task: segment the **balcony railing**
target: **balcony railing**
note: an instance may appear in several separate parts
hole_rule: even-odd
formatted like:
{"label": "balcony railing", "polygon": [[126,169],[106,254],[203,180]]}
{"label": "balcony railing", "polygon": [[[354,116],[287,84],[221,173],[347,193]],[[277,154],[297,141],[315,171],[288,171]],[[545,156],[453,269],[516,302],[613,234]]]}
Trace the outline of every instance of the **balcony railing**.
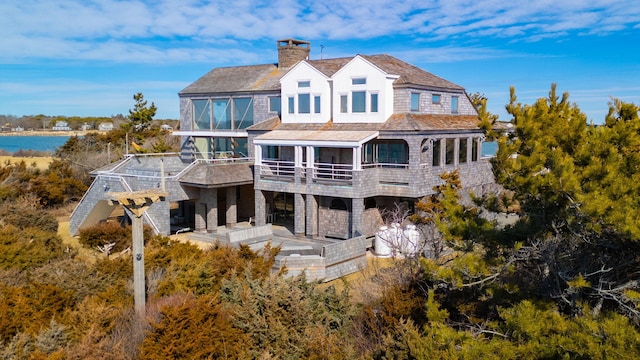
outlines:
{"label": "balcony railing", "polygon": [[268,160],[262,160],[262,165],[260,168],[260,173],[261,177],[288,178],[293,179],[295,176],[295,163],[292,161]]}
{"label": "balcony railing", "polygon": [[313,170],[313,181],[323,181],[344,182],[351,183],[353,179],[353,168],[351,164],[341,164],[321,163],[317,163]]}
{"label": "balcony railing", "polygon": [[409,168],[409,164],[403,163],[366,163],[368,164],[363,164],[362,167],[363,169],[380,168],[402,169],[406,169]]}
{"label": "balcony railing", "polygon": [[[284,161],[272,159],[262,160],[262,164],[260,168],[260,178],[284,181],[293,181],[296,177],[296,169],[301,182],[309,180],[306,175],[310,172],[312,175],[311,181],[318,182],[345,184],[349,184],[353,182],[354,176],[353,164],[314,163],[313,168],[308,168],[306,163],[302,162],[302,167],[296,168],[293,161]],[[371,164],[363,164],[363,170],[384,169],[388,169],[392,171],[407,169],[409,168],[409,164],[387,163],[375,163]]]}

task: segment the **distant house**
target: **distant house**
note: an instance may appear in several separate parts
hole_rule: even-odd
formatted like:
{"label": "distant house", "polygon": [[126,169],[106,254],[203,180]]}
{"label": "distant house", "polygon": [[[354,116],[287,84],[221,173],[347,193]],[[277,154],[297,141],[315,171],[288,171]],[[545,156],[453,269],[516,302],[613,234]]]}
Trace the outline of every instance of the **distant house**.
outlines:
{"label": "distant house", "polygon": [[52,130],[57,131],[70,131],[72,130],[70,126],[69,128],[68,122],[64,121],[57,121],[55,125],[56,126],[53,126]]}
{"label": "distant house", "polygon": [[85,123],[81,126],[81,130],[84,131],[90,130],[93,127],[89,124]]}
{"label": "distant house", "polygon": [[98,127],[98,130],[103,131],[109,131],[113,130],[114,126],[113,123],[109,122],[102,122],[104,123],[100,123]]}
{"label": "distant house", "polygon": [[170,131],[174,129],[169,125],[165,124],[164,124],[159,127],[163,130],[165,130]]}

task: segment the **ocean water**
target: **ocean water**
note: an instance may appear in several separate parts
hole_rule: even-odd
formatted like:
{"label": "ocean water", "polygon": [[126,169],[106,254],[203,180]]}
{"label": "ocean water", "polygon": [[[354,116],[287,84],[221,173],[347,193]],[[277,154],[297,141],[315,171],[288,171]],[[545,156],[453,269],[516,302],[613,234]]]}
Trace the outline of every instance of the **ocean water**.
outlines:
{"label": "ocean water", "polygon": [[482,145],[481,156],[484,157],[492,157],[496,155],[497,151],[497,143],[495,142],[483,142]]}
{"label": "ocean water", "polygon": [[[65,144],[69,137],[70,136],[0,136],[0,150],[4,150],[12,153],[22,149],[23,150],[43,151],[54,152],[59,147]],[[495,156],[497,149],[497,143],[493,142],[483,142],[482,147],[481,156],[486,157]]]}
{"label": "ocean water", "polygon": [[19,150],[28,150],[54,152],[59,147],[66,143],[70,136],[0,136],[0,149],[13,153]]}

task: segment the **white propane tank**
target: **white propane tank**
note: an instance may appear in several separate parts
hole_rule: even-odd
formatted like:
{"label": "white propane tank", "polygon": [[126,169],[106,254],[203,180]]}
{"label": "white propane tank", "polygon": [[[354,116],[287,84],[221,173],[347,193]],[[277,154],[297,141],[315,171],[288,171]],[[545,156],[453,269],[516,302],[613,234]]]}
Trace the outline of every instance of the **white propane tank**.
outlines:
{"label": "white propane tank", "polygon": [[389,257],[391,254],[391,248],[389,245],[389,231],[387,226],[381,226],[379,230],[376,232],[375,236],[374,249],[376,256],[381,257]]}
{"label": "white propane tank", "polygon": [[404,231],[403,248],[403,252],[406,256],[413,257],[417,255],[418,250],[420,247],[420,234],[415,225],[409,223]]}

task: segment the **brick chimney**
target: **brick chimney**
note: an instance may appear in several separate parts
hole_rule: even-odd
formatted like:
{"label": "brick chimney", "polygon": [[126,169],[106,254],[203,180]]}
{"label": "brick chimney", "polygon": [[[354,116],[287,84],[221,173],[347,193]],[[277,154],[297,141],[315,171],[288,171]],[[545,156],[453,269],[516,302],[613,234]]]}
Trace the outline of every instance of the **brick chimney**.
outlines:
{"label": "brick chimney", "polygon": [[278,47],[278,68],[288,68],[294,65],[301,60],[309,59],[310,49],[310,42],[300,40],[290,39],[286,39],[277,41]]}

